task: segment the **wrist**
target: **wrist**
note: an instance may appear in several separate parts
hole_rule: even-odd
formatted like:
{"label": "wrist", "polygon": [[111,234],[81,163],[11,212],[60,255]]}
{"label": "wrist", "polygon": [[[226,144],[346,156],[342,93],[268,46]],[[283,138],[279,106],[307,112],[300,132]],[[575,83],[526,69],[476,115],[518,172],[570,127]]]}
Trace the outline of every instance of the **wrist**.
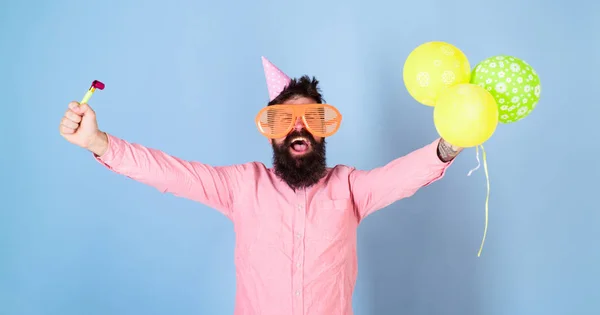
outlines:
{"label": "wrist", "polygon": [[442,162],[448,162],[454,159],[463,149],[462,147],[457,146],[453,145],[442,138],[439,142],[437,152],[438,156]]}
{"label": "wrist", "polygon": [[459,151],[463,149],[464,148],[454,145],[442,138],[441,137],[441,141],[440,145],[443,145],[450,148],[454,151]]}
{"label": "wrist", "polygon": [[98,130],[94,136],[92,138],[87,148],[87,150],[91,151],[93,153],[98,156],[102,156],[108,149],[108,137],[106,133]]}

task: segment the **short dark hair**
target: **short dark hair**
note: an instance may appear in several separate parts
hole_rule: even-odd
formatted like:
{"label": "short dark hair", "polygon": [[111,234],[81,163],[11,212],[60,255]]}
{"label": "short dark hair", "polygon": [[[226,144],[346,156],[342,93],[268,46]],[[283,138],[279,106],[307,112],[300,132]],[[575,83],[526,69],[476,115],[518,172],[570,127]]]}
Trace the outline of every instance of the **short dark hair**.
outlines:
{"label": "short dark hair", "polygon": [[325,101],[323,98],[319,87],[318,86],[319,82],[313,75],[312,80],[309,76],[305,75],[303,77],[297,78],[292,79],[280,94],[274,99],[268,103],[268,105],[281,104],[290,99],[297,97],[305,97],[314,99],[317,103],[321,104]]}

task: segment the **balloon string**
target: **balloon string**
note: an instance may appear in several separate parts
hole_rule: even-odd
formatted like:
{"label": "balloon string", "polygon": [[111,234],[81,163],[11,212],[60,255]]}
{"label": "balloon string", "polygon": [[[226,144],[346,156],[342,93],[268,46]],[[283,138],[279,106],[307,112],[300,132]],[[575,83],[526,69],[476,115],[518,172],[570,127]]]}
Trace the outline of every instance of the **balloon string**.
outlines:
{"label": "balloon string", "polygon": [[468,176],[470,176],[472,173],[480,168],[479,151],[479,147],[476,147],[476,158],[478,163],[477,168],[476,166],[473,170],[472,168],[467,175]]}
{"label": "balloon string", "polygon": [[487,186],[487,193],[485,207],[485,224],[484,233],[481,245],[478,253],[478,257],[480,256],[482,251],[485,240],[487,234],[488,224],[488,218],[489,202],[490,188],[490,184],[488,170],[486,158],[486,153],[484,148],[483,145],[479,145],[481,146],[483,161],[486,178]]}

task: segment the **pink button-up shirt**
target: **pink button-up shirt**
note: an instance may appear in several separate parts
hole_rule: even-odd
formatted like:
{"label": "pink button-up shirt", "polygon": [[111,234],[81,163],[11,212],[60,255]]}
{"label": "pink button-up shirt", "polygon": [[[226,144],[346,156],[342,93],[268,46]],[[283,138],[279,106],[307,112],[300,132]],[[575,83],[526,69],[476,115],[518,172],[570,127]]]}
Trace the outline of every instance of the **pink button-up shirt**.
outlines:
{"label": "pink button-up shirt", "polygon": [[109,134],[109,149],[96,160],[115,172],[156,188],[160,191],[196,201],[219,211],[233,221],[236,236],[235,255],[236,277],[235,315],[314,315],[353,314],[351,300],[357,275],[356,234],[358,224],[368,215],[400,199],[411,196],[419,189],[441,178],[450,163],[443,163],[437,156],[437,140],[403,157],[396,159],[384,166],[366,171],[342,165],[329,168],[326,176],[317,184],[309,188],[295,191],[291,189],[274,174],[273,170],[258,162],[227,166],[213,166],[197,162],[186,161],[157,150],[130,143]]}

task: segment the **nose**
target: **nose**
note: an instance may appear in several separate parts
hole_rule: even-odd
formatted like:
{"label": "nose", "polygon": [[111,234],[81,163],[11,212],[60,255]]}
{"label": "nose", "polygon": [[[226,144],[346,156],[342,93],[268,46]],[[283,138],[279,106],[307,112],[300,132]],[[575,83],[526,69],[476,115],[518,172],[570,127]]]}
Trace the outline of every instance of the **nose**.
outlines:
{"label": "nose", "polygon": [[305,126],[301,118],[297,118],[296,123],[295,121],[294,129],[297,131],[299,131],[305,128]]}

